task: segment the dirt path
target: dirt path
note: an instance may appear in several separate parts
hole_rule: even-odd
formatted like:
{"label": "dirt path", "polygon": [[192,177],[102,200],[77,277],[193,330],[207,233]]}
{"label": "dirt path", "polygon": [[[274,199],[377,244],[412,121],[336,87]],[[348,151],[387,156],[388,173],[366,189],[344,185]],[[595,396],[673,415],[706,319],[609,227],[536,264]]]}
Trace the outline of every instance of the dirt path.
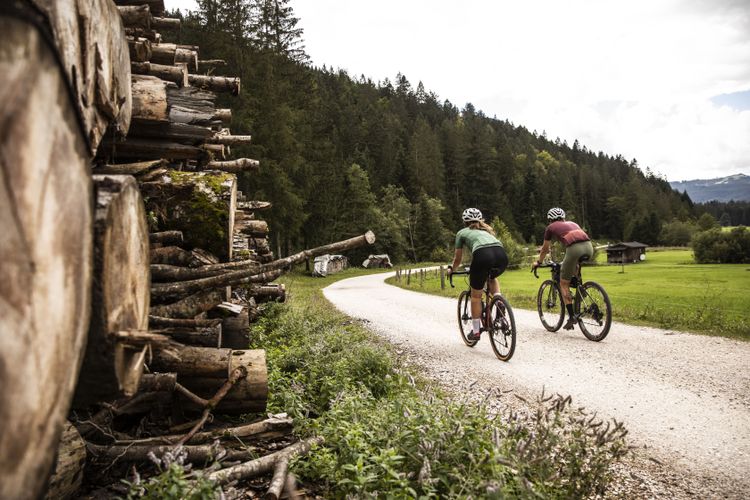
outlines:
{"label": "dirt path", "polygon": [[750,343],[614,323],[607,339],[599,343],[589,342],[579,331],[550,333],[543,329],[535,311],[515,310],[518,338],[515,356],[507,363],[496,360],[485,337],[474,349],[464,346],[456,329],[456,300],[407,291],[384,283],[385,275],[380,274],[342,280],[324,289],[324,294],[338,309],[352,317],[365,320],[374,331],[401,347],[429,374],[450,385],[472,385],[472,391],[497,387],[532,396],[544,390],[572,396],[575,403],[597,411],[600,416],[624,421],[630,432],[631,443],[638,447],[630,465],[636,469],[626,472],[632,481],[661,483],[643,489],[644,496],[668,494],[673,497],[745,497],[750,487]]}

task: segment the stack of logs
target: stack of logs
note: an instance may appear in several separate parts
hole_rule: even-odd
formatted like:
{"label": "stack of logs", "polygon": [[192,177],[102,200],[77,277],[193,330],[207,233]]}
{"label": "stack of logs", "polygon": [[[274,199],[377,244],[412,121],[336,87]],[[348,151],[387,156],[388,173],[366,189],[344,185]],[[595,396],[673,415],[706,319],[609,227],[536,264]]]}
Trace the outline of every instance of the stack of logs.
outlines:
{"label": "stack of logs", "polygon": [[[216,458],[241,464],[212,472],[210,478],[222,483],[275,471],[267,496],[277,498],[288,481],[286,463],[293,454],[304,452],[320,440],[296,442],[291,438],[291,420],[284,415],[248,424],[203,430],[217,414],[243,414],[264,412],[268,393],[265,350],[248,348],[250,322],[258,315],[261,302],[285,300],[284,285],[272,284],[287,268],[317,255],[338,252],[375,242],[372,233],[275,260],[268,243],[269,227],[255,214],[271,207],[269,202],[246,200],[237,189],[237,173],[259,169],[259,162],[248,158],[230,159],[230,146],[250,142],[250,136],[230,134],[231,110],[215,107],[216,92],[240,93],[240,79],[202,74],[223,62],[200,60],[198,47],[165,43],[157,30],[179,30],[179,20],[164,18],[163,0],[116,0],[125,31],[131,60],[132,118],[125,137],[109,130],[96,151],[93,168],[94,220],[94,260],[91,314],[86,350],[73,401],[73,425],[66,430],[58,455],[58,466],[48,496],[56,498],[69,497],[81,483],[74,463],[87,456],[90,462],[111,464],[146,461],[150,452],[158,456],[178,448],[187,462],[207,463]],[[281,450],[260,459],[249,460],[258,453],[257,442],[280,439]]]}

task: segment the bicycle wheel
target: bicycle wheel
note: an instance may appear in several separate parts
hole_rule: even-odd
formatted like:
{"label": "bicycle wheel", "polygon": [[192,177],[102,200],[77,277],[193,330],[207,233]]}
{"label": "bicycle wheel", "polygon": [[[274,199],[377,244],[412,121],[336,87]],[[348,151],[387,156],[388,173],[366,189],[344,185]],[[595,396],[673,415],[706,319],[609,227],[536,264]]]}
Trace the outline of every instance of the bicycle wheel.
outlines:
{"label": "bicycle wheel", "polygon": [[559,285],[554,280],[545,280],[541,285],[538,292],[537,301],[538,313],[541,321],[546,330],[553,332],[559,330],[563,323],[565,312],[562,296]]}
{"label": "bicycle wheel", "polygon": [[497,358],[504,361],[510,360],[514,353],[516,341],[516,329],[514,317],[512,309],[510,305],[504,297],[498,295],[494,297],[490,303],[489,310],[489,334],[492,348]]}
{"label": "bicycle wheel", "polygon": [[470,347],[474,347],[477,344],[478,340],[469,340],[468,336],[472,331],[472,325],[471,306],[470,293],[467,291],[463,291],[460,295],[458,301],[457,317],[458,321],[459,329],[462,338],[466,345]]}
{"label": "bicycle wheel", "polygon": [[589,281],[579,287],[576,296],[575,310],[579,317],[579,325],[586,338],[593,341],[601,341],[606,337],[610,329],[611,323],[611,305],[607,294],[603,287],[593,281]]}

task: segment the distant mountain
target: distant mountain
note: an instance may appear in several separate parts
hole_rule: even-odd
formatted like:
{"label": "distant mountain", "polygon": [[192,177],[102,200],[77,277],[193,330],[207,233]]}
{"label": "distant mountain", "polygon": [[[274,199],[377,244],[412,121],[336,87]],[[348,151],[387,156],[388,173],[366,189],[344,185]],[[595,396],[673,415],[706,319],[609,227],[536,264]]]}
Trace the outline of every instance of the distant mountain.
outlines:
{"label": "distant mountain", "polygon": [[737,174],[726,177],[711,179],[704,179],[674,182],[670,182],[671,187],[679,192],[686,191],[693,202],[700,203],[715,200],[725,202],[733,200],[738,201],[750,201],[750,176],[743,174]]}

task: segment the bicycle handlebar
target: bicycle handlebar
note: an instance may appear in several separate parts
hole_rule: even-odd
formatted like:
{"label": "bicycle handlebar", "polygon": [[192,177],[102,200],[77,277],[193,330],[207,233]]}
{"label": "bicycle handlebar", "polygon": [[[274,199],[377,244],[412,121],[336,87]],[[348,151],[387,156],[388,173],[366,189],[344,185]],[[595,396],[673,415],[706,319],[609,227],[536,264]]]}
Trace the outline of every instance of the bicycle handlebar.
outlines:
{"label": "bicycle handlebar", "polygon": [[452,271],[449,275],[449,283],[451,287],[451,288],[455,288],[454,284],[453,283],[453,276],[456,275],[468,275],[470,271],[457,271],[453,272],[452,270],[452,266],[446,266]]}
{"label": "bicycle handlebar", "polygon": [[532,268],[532,270],[531,270],[537,279],[539,279],[538,273],[537,272],[539,268],[550,268],[559,267],[560,265],[559,263],[555,262],[545,264],[541,264],[537,266]]}

